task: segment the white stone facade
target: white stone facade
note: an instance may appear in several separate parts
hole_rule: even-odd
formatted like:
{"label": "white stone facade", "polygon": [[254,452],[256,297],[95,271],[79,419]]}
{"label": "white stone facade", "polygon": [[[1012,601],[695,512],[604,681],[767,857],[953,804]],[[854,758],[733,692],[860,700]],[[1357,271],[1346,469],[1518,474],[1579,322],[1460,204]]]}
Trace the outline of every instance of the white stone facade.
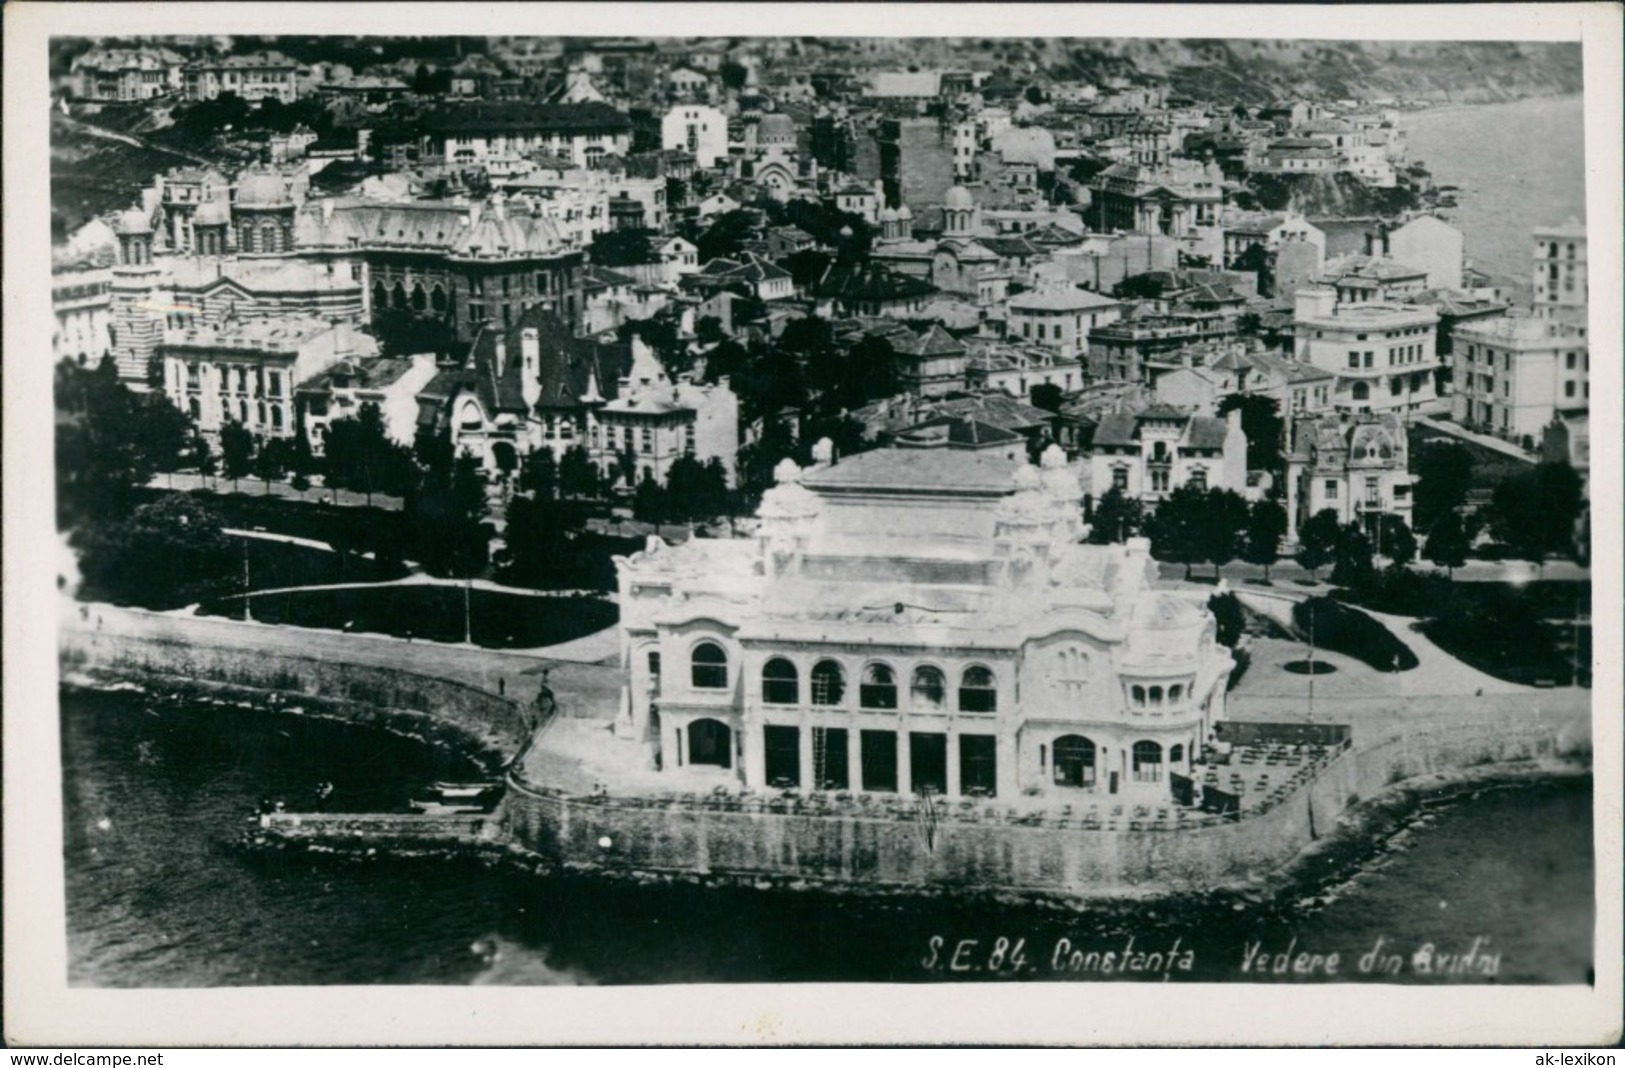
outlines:
{"label": "white stone facade", "polygon": [[1039,468],[998,455],[925,450],[882,450],[834,462],[826,441],[805,473],[787,460],[762,505],[755,540],[694,541],[672,548],[653,538],[646,550],[619,561],[623,664],[629,674],[621,736],[650,745],[650,756],[675,784],[968,796],[1119,796],[1146,801],[1167,800],[1171,772],[1189,773],[1193,751],[1222,717],[1231,656],[1214,641],[1214,620],[1201,603],[1151,586],[1155,568],[1143,539],[1124,546],[1083,546],[1079,485],[1054,447]]}

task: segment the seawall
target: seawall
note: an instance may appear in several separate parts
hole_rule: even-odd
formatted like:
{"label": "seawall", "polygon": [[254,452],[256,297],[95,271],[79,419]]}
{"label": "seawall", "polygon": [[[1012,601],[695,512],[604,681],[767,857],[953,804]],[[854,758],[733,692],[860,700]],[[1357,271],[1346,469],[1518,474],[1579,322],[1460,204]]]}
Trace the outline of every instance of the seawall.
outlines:
{"label": "seawall", "polygon": [[694,804],[621,806],[570,796],[512,779],[502,816],[512,844],[555,866],[577,871],[634,876],[666,876],[742,882],[789,882],[871,891],[972,893],[998,890],[1042,898],[1131,898],[1260,884],[1284,871],[1305,849],[1334,836],[1350,809],[1425,777],[1503,767],[1510,771],[1570,767],[1587,760],[1590,750],[1590,717],[1581,711],[1530,712],[1441,719],[1358,744],[1277,806],[1238,821],[1175,829],[1135,830],[944,820],[929,825],[918,819],[762,811],[740,812]]}
{"label": "seawall", "polygon": [[532,733],[520,703],[466,684],[407,671],[227,645],[213,646],[191,634],[185,640],[164,634],[104,633],[64,627],[59,636],[59,663],[64,684],[96,687],[125,682],[183,697],[224,698],[268,711],[299,708],[302,712],[379,728],[432,743],[454,746],[489,773],[501,772],[523,748]]}

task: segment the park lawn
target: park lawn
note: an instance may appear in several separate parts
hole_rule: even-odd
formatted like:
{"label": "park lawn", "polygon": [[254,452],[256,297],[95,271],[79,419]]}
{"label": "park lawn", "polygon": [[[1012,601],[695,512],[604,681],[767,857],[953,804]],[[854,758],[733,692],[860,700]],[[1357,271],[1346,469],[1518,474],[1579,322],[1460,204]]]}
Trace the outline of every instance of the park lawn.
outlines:
{"label": "park lawn", "polygon": [[369,583],[402,577],[406,572],[405,568],[354,554],[322,550],[308,546],[258,538],[241,538],[247,547],[249,588],[256,591],[301,586],[327,585],[341,583]]}
{"label": "park lawn", "polygon": [[[373,633],[455,643],[465,638],[465,589],[460,586],[409,585],[302,591],[252,597],[251,616],[257,621],[333,630]],[[613,603],[590,596],[556,597],[503,593],[474,589],[466,591],[468,616],[474,643],[487,648],[533,648],[567,642],[604,629],[618,621],[618,609]],[[201,614],[242,617],[243,598],[231,597],[203,606]]]}

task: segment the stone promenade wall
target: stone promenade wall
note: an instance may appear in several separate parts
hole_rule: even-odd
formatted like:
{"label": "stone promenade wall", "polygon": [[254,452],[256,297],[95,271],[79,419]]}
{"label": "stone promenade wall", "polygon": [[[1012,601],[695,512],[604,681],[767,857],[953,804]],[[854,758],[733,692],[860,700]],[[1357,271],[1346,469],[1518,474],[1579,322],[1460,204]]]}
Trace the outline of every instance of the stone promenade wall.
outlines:
{"label": "stone promenade wall", "polygon": [[303,700],[320,705],[307,710],[359,723],[369,723],[439,742],[453,741],[474,751],[470,755],[491,771],[506,766],[530,738],[524,710],[516,702],[471,686],[404,671],[250,649],[212,646],[193,633],[184,641],[171,637],[90,632],[64,628],[59,637],[59,661],[64,679],[80,678],[93,683],[121,681],[162,686],[199,687],[262,699],[276,693],[283,708]]}
{"label": "stone promenade wall", "polygon": [[1199,891],[1276,874],[1311,843],[1332,833],[1348,809],[1408,780],[1436,773],[1583,760],[1590,752],[1589,717],[1579,712],[1531,712],[1433,723],[1358,746],[1327,766],[1313,782],[1276,807],[1238,822],[1181,830],[1097,830],[943,820],[928,833],[919,820],[722,811],[689,805],[643,808],[610,806],[513,781],[504,809],[513,842],[563,867],[626,874],[662,874],[846,884],[871,889],[1010,890],[1044,895],[1122,897],[1169,891]]}

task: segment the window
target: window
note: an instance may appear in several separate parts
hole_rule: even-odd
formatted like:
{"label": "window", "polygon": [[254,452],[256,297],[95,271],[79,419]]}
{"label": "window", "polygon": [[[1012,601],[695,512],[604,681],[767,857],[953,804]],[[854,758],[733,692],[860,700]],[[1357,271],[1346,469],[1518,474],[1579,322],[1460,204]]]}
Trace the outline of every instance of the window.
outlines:
{"label": "window", "polygon": [[1165,469],[1153,469],[1151,473],[1151,487],[1154,492],[1160,493],[1167,492],[1170,486],[1170,472]]}
{"label": "window", "polygon": [[1333,480],[1326,480],[1324,483],[1324,495],[1327,500],[1337,500],[1339,495],[1339,485],[1337,481]]}
{"label": "window", "polygon": [[1351,391],[1352,399],[1356,401],[1365,401],[1369,400],[1369,384],[1362,382],[1358,382],[1353,384]]}
{"label": "window", "polygon": [[820,706],[839,706],[844,700],[844,674],[839,664],[829,660],[824,660],[815,665],[811,674],[812,704]]}
{"label": "window", "polygon": [[991,670],[980,666],[973,666],[965,669],[962,675],[958,696],[958,711],[969,713],[993,713],[997,711],[997,699],[996,680]]}
{"label": "window", "polygon": [[886,665],[877,663],[866,666],[863,671],[860,683],[860,706],[865,709],[892,710],[897,707],[897,690],[894,671]]}
{"label": "window", "polygon": [[897,773],[897,734],[893,731],[863,730],[860,736],[860,752],[862,789],[869,791],[895,792],[898,786]]}
{"label": "window", "polygon": [[923,666],[915,669],[911,685],[910,700],[912,708],[931,711],[939,711],[944,708],[946,696],[946,680],[942,672],[935,667]]}
{"label": "window", "polygon": [[1188,481],[1188,485],[1193,489],[1199,491],[1206,491],[1207,487],[1207,474],[1205,469],[1198,468],[1193,470]]}
{"label": "window", "polygon": [[1086,789],[1092,789],[1096,781],[1096,746],[1089,738],[1075,735],[1067,735],[1057,738],[1053,744],[1053,783],[1058,786]]}
{"label": "window", "polygon": [[1564,386],[1565,396],[1567,398],[1574,398],[1576,391],[1576,383],[1573,381],[1567,381]]}
{"label": "window", "polygon": [[1573,352],[1568,352],[1566,356],[1565,366],[1567,370],[1575,370],[1577,363],[1577,353]]}
{"label": "window", "polygon": [[1163,754],[1160,744],[1150,741],[1135,742],[1132,748],[1132,775],[1135,782],[1159,782],[1162,777]]}
{"label": "window", "polygon": [[691,681],[693,687],[707,689],[725,689],[728,683],[727,654],[719,644],[707,641],[695,646],[691,655]]}
{"label": "window", "polygon": [[762,673],[764,702],[772,704],[795,704],[799,702],[799,686],[798,673],[794,664],[784,658],[774,658],[765,664]]}

